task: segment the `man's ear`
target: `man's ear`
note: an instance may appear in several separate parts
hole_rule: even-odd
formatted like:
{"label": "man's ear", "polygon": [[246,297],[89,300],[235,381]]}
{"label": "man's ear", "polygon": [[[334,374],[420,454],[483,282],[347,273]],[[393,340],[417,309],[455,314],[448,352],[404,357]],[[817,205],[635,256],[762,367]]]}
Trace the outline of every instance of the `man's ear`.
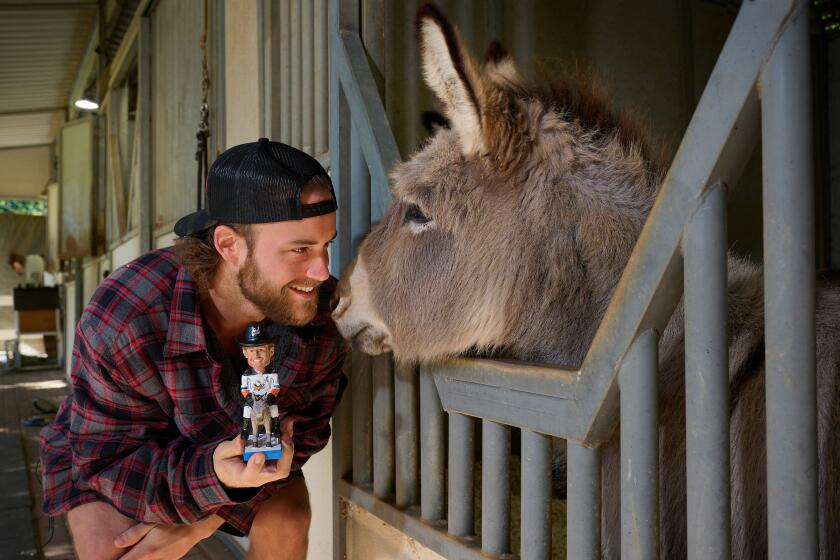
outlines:
{"label": "man's ear", "polygon": [[220,225],[215,228],[213,235],[213,240],[216,250],[225,261],[234,266],[238,266],[247,256],[247,246],[241,236],[234,230],[230,227],[225,225]]}

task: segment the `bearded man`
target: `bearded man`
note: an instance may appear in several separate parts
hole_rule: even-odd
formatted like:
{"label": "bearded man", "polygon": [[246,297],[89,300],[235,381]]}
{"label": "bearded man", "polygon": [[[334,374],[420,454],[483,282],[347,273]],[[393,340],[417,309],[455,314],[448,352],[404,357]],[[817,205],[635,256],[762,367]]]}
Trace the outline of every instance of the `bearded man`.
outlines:
{"label": "bearded man", "polygon": [[[76,331],[71,372],[72,394],[64,401],[54,422],[42,431],[40,449],[46,514],[67,514],[78,558],[178,558],[218,529],[250,537],[249,558],[305,558],[310,517],[309,498],[300,468],[307,459],[325,446],[330,434],[329,420],[346,383],[340,367],[347,351],[331,319],[329,301],[337,283],[328,273],[328,248],[336,234],[336,200],[327,174],[312,157],[288,146],[263,139],[229,149],[217,158],[207,175],[207,209],[184,217],[175,224],[176,247],[152,251],[112,273],[98,288],[83,312]],[[281,461],[266,461],[261,453],[243,463],[238,401],[239,373],[246,368],[237,339],[249,324],[262,322],[276,344],[271,369],[278,373],[282,399],[284,453]]]}

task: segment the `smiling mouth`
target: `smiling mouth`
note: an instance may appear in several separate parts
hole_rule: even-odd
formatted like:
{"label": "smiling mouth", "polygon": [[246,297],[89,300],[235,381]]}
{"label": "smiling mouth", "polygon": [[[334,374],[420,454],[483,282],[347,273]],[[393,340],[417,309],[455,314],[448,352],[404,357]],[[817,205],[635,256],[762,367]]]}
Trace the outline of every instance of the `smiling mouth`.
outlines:
{"label": "smiling mouth", "polygon": [[289,285],[288,287],[290,291],[291,291],[300,297],[306,299],[312,299],[317,295],[318,291],[318,286]]}

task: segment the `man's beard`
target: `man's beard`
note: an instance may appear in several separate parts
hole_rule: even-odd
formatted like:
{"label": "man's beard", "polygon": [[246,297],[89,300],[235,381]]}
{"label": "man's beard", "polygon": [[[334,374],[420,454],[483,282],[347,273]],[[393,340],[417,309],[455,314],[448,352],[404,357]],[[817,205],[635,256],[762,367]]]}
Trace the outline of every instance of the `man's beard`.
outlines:
{"label": "man's beard", "polygon": [[[318,288],[314,287],[316,296],[310,300],[297,300],[288,288],[288,284],[278,288],[271,285],[261,276],[250,252],[243,266],[238,273],[238,284],[243,295],[262,313],[274,323],[291,326],[300,326],[308,324],[314,317],[317,311],[318,293]],[[311,283],[307,281],[292,282],[297,285],[307,286]]]}

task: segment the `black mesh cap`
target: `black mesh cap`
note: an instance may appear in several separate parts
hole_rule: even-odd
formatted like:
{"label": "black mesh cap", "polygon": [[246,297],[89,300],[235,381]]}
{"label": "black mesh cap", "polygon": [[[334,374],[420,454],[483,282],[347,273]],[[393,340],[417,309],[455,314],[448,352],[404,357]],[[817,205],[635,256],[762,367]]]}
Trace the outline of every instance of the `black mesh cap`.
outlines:
{"label": "black mesh cap", "polygon": [[[207,209],[183,217],[175,224],[174,231],[179,237],[199,233],[220,223],[251,224],[304,219],[337,211],[337,202],[327,173],[317,161],[306,153],[281,143],[262,138],[257,142],[238,145],[223,152],[214,162],[209,171],[206,186]],[[312,204],[301,204],[300,196],[305,185],[315,177],[323,177],[330,186],[331,199]]]}

